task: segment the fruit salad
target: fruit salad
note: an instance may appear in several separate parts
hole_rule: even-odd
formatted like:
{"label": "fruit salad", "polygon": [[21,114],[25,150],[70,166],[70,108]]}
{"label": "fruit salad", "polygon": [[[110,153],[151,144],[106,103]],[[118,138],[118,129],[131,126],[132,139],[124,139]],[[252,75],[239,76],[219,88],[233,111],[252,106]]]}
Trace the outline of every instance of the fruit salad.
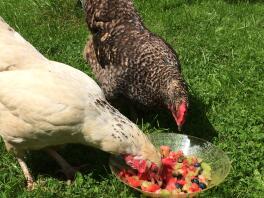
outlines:
{"label": "fruit salad", "polygon": [[198,192],[207,188],[210,183],[211,179],[211,169],[210,165],[199,158],[194,156],[185,156],[181,150],[175,152],[171,151],[170,147],[166,146],[161,146],[160,150],[162,157],[162,164],[159,169],[154,163],[149,164],[144,160],[139,160],[132,156],[128,155],[124,156],[124,159],[129,166],[133,168],[133,171],[127,169],[123,169],[119,171],[119,177],[126,183],[135,188],[139,188],[143,191],[148,192],[157,193],[163,196],[174,194],[178,194],[191,193]]}

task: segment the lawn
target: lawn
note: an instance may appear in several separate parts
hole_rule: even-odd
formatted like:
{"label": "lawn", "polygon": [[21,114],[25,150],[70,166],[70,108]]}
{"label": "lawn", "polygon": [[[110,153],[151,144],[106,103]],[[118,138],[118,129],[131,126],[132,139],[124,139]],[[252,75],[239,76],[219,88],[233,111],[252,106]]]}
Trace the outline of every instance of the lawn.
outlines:
{"label": "lawn", "polygon": [[[263,125],[264,113],[264,7],[263,1],[216,0],[135,0],[135,4],[149,29],[164,38],[179,54],[185,78],[189,84],[191,99],[191,110],[183,132],[207,139],[215,144],[226,152],[232,161],[232,169],[226,181],[217,187],[205,193],[200,197],[254,197],[259,198],[264,196],[264,129]],[[88,163],[89,167],[76,176],[76,180],[70,185],[61,179],[61,175],[57,173],[58,165],[41,151],[28,153],[27,161],[38,184],[36,189],[31,192],[26,191],[22,172],[15,158],[6,152],[2,141],[0,141],[0,197],[6,198],[19,197],[139,197],[140,195],[121,184],[111,175],[107,162],[108,155],[102,152],[81,146],[71,145],[62,148],[61,153],[73,165]],[[76,4],[76,0],[0,0],[0,15],[48,58],[69,64],[91,75],[91,71],[82,58],[82,52],[88,33],[81,8]],[[162,121],[168,119],[163,116],[150,116],[138,124],[147,132],[163,132],[167,129],[174,130],[175,126]],[[169,115],[164,115],[169,117],[169,122],[173,122]]]}

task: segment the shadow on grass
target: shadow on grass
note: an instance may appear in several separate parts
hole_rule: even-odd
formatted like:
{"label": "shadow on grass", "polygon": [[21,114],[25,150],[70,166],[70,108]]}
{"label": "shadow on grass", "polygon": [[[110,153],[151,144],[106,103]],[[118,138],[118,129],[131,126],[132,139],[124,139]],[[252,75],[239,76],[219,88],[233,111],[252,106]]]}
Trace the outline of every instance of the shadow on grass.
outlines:
{"label": "shadow on grass", "polygon": [[[107,180],[111,183],[113,179],[113,175],[110,175],[111,171],[108,164],[109,160],[109,154],[94,148],[82,145],[73,144],[69,144],[62,147],[57,150],[60,155],[70,164],[74,167],[77,167],[85,164],[87,166],[79,171],[83,176],[83,177],[87,176],[91,179],[96,181],[97,184],[103,182],[103,183]],[[58,180],[66,182],[66,177],[61,173],[57,173],[60,168],[54,159],[49,156],[46,152],[42,151],[33,151],[28,155],[27,162],[35,179],[41,181],[41,179],[50,178],[50,177]],[[140,197],[139,193],[129,188],[130,193],[135,197]],[[72,183],[73,189],[75,185],[74,183],[78,184],[78,178],[75,178],[73,185]],[[122,187],[119,189],[118,187],[116,188],[122,191]]]}
{"label": "shadow on grass", "polygon": [[[168,129],[169,132],[175,132],[190,135],[204,139],[210,141],[218,135],[216,131],[208,119],[206,115],[207,107],[197,98],[193,96],[189,96],[189,104],[190,104],[186,122],[180,132],[178,130],[175,121],[172,116],[170,112],[165,109],[156,111],[144,109],[144,113],[142,110],[143,108],[140,109],[136,108],[138,119],[138,124],[140,125],[144,123],[149,123],[151,127],[157,128]],[[129,117],[128,109],[121,109],[121,112]],[[135,120],[130,117],[130,119]]]}
{"label": "shadow on grass", "polygon": [[188,117],[183,129],[183,132],[189,135],[190,135],[202,138],[206,140],[210,141],[215,137],[216,137],[218,133],[216,131],[208,119],[206,115],[207,110],[208,106],[204,105],[202,101],[197,98],[191,95],[190,100],[190,105]]}
{"label": "shadow on grass", "polygon": [[[93,179],[99,182],[102,182],[106,180],[112,180],[114,176],[110,175],[111,171],[108,164],[109,160],[109,154],[97,149],[90,147],[82,145],[73,144],[69,144],[62,147],[57,150],[60,155],[71,165],[74,167],[82,166],[83,165],[88,165],[78,171],[84,176],[89,174],[89,178]],[[31,151],[27,158],[27,162],[35,179],[38,180],[39,176],[43,178],[47,177],[51,177],[60,181],[65,181],[66,183],[66,178],[63,173],[59,172],[60,168],[54,159],[49,156],[46,152],[42,151]],[[134,194],[134,197],[139,197],[139,193],[130,189],[131,193]]]}
{"label": "shadow on grass", "polygon": [[[74,144],[70,144],[62,147],[57,150],[60,155],[71,165],[74,167],[85,165],[88,165],[78,171],[84,175],[92,173],[93,178],[100,181],[100,178],[108,177],[108,173],[110,173],[110,168],[109,170],[108,164],[109,154],[106,153],[97,149],[81,145]],[[62,180],[66,180],[64,174],[60,172],[60,168],[54,159],[49,156],[46,152],[42,151],[31,151],[27,158],[27,161],[30,166],[35,179],[40,175],[45,175]]]}

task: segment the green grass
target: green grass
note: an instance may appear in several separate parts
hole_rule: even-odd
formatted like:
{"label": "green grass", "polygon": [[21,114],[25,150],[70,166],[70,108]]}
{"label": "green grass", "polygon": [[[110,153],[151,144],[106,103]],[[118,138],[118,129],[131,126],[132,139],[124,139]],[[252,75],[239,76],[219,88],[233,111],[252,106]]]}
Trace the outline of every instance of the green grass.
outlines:
{"label": "green grass", "polygon": [[[203,197],[263,197],[264,191],[264,145],[264,130],[263,125],[264,107],[264,5],[261,0],[257,1],[213,0],[135,0],[136,5],[147,26],[151,30],[166,39],[179,53],[184,75],[190,87],[192,107],[184,132],[208,139],[226,152],[232,161],[232,171],[224,183],[200,196]],[[30,152],[27,161],[38,183],[38,188],[32,192],[27,192],[24,185],[24,178],[18,164],[12,155],[7,153],[2,142],[0,142],[0,197],[6,198],[13,197],[139,197],[140,195],[121,184],[111,175],[107,163],[108,154],[80,146],[71,145],[60,150],[68,161],[75,165],[86,163],[90,163],[91,167],[79,174],[73,184],[67,185],[56,172],[58,165],[42,152]],[[91,75],[91,72],[82,58],[82,51],[88,34],[82,11],[76,4],[76,0],[0,0],[0,15],[48,58],[69,64]],[[142,126],[145,131],[162,131],[166,126],[161,124],[162,116],[157,116],[145,120]]]}

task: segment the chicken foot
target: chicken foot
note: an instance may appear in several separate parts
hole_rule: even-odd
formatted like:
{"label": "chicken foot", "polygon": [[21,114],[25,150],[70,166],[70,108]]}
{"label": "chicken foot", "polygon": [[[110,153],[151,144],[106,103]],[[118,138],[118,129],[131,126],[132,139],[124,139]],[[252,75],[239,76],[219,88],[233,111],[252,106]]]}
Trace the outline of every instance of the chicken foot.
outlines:
{"label": "chicken foot", "polygon": [[21,168],[26,179],[27,185],[27,189],[29,190],[33,190],[34,186],[34,181],[32,176],[29,170],[29,169],[26,164],[23,158],[21,157],[16,157]]}

